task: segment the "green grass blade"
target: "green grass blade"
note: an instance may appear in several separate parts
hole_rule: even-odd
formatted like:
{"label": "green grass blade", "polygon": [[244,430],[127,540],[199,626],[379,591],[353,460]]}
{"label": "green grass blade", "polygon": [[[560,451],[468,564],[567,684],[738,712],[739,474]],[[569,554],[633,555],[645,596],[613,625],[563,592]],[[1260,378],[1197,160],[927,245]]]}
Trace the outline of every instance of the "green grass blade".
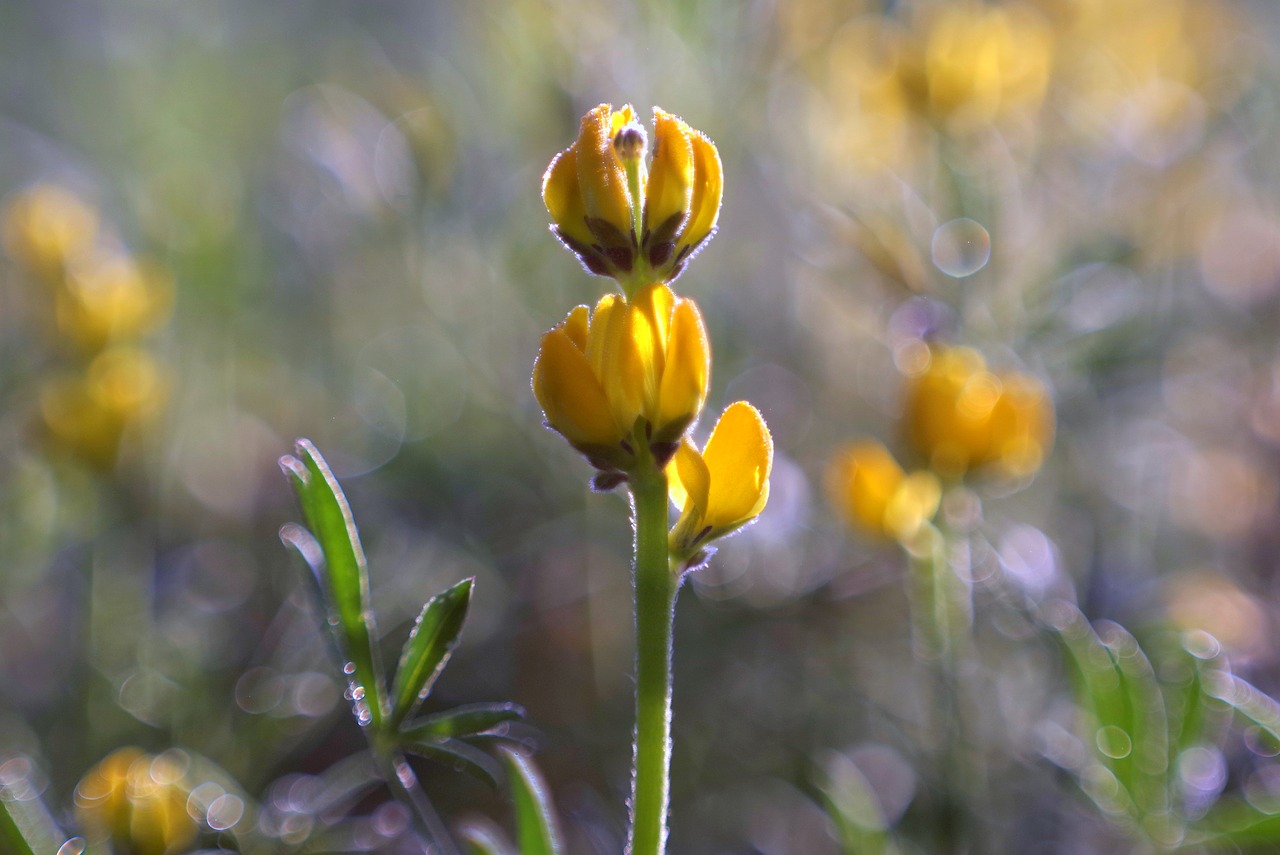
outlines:
{"label": "green grass blade", "polygon": [[508,768],[508,775],[515,812],[518,848],[520,855],[559,855],[561,848],[553,809],[547,787],[536,767],[526,754],[500,747],[499,752]]}
{"label": "green grass blade", "polygon": [[34,852],[19,828],[10,811],[6,791],[0,787],[0,844],[3,844],[3,851],[15,855],[34,855]]}
{"label": "green grass blade", "polygon": [[329,609],[334,617],[352,693],[357,701],[357,717],[376,726],[381,724],[385,707],[385,697],[374,641],[376,634],[370,600],[367,564],[350,507],[340,486],[319,451],[305,438],[296,442],[296,457],[285,456],[280,463],[296,492],[308,526],[324,554],[323,587]]}
{"label": "green grass blade", "polygon": [[435,681],[445,666],[456,644],[465,621],[474,585],[474,577],[460,582],[432,599],[426,604],[403,648],[395,677],[392,693],[394,704],[389,721],[391,728],[397,727],[429,693]]}
{"label": "green grass blade", "polygon": [[497,827],[487,820],[472,819],[459,828],[459,835],[463,840],[467,848],[468,855],[515,855],[515,849]]}
{"label": "green grass blade", "polygon": [[447,737],[469,736],[484,733],[509,722],[524,719],[525,710],[515,703],[477,703],[459,707],[410,722],[401,729],[402,736],[406,738]]}
{"label": "green grass blade", "polygon": [[1101,625],[1100,635],[1111,654],[1120,679],[1124,712],[1123,727],[1130,741],[1130,792],[1139,810],[1158,826],[1170,812],[1170,725],[1161,689],[1150,661],[1135,638],[1119,624],[1106,622]]}
{"label": "green grass blade", "polygon": [[484,751],[455,739],[441,738],[426,738],[403,741],[400,745],[403,751],[445,764],[458,771],[463,772],[495,787],[501,787],[503,775],[500,765]]}
{"label": "green grass blade", "polygon": [[1219,800],[1193,828],[1189,841],[1194,841],[1204,849],[1210,851],[1274,852],[1280,841],[1280,814],[1265,813],[1242,800],[1235,798]]}

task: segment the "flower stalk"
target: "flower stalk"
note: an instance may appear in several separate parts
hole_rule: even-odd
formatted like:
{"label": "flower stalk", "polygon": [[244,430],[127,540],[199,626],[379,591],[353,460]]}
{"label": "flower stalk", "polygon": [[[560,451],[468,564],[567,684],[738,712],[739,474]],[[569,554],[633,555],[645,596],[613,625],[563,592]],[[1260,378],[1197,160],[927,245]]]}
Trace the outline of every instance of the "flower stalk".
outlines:
{"label": "flower stalk", "polygon": [[668,482],[664,471],[656,467],[631,479],[635,535],[636,719],[633,785],[631,804],[631,837],[627,850],[632,855],[658,855],[665,850],[669,796],[669,777],[671,753],[673,621],[679,577],[671,566],[668,544]]}

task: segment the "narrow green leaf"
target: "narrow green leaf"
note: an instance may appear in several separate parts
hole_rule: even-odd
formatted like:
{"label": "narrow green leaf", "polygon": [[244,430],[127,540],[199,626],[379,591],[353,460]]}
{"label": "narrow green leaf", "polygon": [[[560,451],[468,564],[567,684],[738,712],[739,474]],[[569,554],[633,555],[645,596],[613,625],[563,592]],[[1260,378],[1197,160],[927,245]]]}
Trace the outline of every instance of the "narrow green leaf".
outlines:
{"label": "narrow green leaf", "polygon": [[480,819],[473,819],[463,824],[459,829],[459,835],[467,846],[468,855],[516,855],[514,848],[498,828],[491,821]]}
{"label": "narrow green leaf", "polygon": [[837,837],[845,855],[891,855],[897,851],[890,841],[881,805],[873,787],[853,761],[844,755],[834,754],[829,757],[818,783],[818,797],[837,831]]}
{"label": "narrow green leaf", "polygon": [[466,618],[475,578],[467,578],[433,598],[426,604],[403,648],[395,677],[393,690],[394,706],[389,720],[392,729],[400,724],[429,693],[436,679],[445,666],[457,642]]}
{"label": "narrow green leaf", "polygon": [[1241,799],[1235,798],[1224,798],[1211,807],[1209,811],[1193,828],[1188,840],[1209,849],[1228,851],[1236,850],[1273,852],[1280,841],[1280,814],[1264,813]]}
{"label": "narrow green leaf", "polygon": [[1125,730],[1130,742],[1130,779],[1128,787],[1135,802],[1144,815],[1165,815],[1170,810],[1169,769],[1169,722],[1162,693],[1150,661],[1134,637],[1119,624],[1104,621],[1099,634],[1111,654],[1120,680],[1124,704],[1124,719],[1117,725]]}
{"label": "narrow green leaf", "polygon": [[300,438],[296,444],[297,457],[284,456],[279,463],[293,486],[310,530],[323,552],[325,569],[320,573],[331,624],[335,627],[352,691],[358,701],[359,716],[363,720],[367,708],[368,720],[377,727],[383,719],[385,694],[378,665],[373,614],[370,604],[368,568],[350,507],[341,488],[324,459],[310,441]]}
{"label": "narrow green leaf", "polygon": [[454,739],[429,737],[400,743],[402,750],[442,763],[476,778],[495,787],[500,787],[503,777],[502,770],[498,763],[486,753],[475,747]]}
{"label": "narrow green leaf", "polygon": [[519,855],[559,855],[561,848],[554,812],[546,783],[528,755],[506,748],[499,748],[499,753],[507,766],[515,814]]}
{"label": "narrow green leaf", "polygon": [[10,811],[10,804],[7,798],[7,791],[0,786],[0,840],[4,852],[10,852],[14,855],[34,855],[33,850],[19,828]]}
{"label": "narrow green leaf", "polygon": [[445,737],[469,736],[483,733],[508,722],[522,719],[525,715],[524,709],[515,703],[479,703],[462,706],[407,723],[401,730],[402,738]]}

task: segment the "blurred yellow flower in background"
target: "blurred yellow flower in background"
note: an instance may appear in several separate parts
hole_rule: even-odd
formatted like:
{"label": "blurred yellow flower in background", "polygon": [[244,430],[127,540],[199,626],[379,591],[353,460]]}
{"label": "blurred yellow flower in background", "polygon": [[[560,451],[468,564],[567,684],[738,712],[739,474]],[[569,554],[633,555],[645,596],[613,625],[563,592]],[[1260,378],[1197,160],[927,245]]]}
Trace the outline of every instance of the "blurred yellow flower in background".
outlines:
{"label": "blurred yellow flower in background", "polygon": [[135,347],[122,346],[110,349],[95,357],[83,372],[69,371],[46,380],[40,394],[40,411],[43,422],[52,440],[59,446],[72,452],[93,465],[105,468],[114,464],[123,438],[130,429],[144,425],[158,413],[167,398],[167,384],[161,367],[147,352]]}
{"label": "blurred yellow flower in background", "polygon": [[599,470],[626,472],[634,466],[643,447],[663,466],[702,409],[710,372],[709,343],[700,313],[692,300],[677,298],[665,284],[646,286],[630,302],[613,293],[602,297],[592,314],[585,305],[575,308],[563,322],[544,335],[533,373],[533,390],[544,411],[548,425],[563,436]]}
{"label": "blurred yellow flower in background", "polygon": [[123,254],[95,252],[87,255],[68,272],[64,285],[55,297],[55,316],[59,331],[87,351],[96,351],[111,343],[132,340],[153,330],[167,320],[172,305],[173,287],[171,274],[156,265],[137,261]]}
{"label": "blurred yellow flower in background", "polygon": [[76,815],[91,844],[106,842],[133,855],[171,855],[186,850],[196,838],[199,827],[187,810],[189,791],[185,782],[186,766],[185,756],[181,752],[171,751],[152,756],[130,746],[115,751],[87,772],[75,789]]}
{"label": "blurred yellow flower in background", "polygon": [[584,115],[577,141],[554,158],[543,176],[542,194],[557,236],[593,274],[615,277],[628,294],[643,285],[674,280],[689,259],[715,232],[723,189],[722,167],[715,144],[674,115],[654,107],[655,129],[651,163],[646,164],[647,135],[629,104],[617,111],[603,103]]}
{"label": "blurred yellow flower in background", "polygon": [[9,254],[50,283],[80,254],[93,246],[98,234],[98,215],[94,209],[69,190],[53,184],[38,184],[10,199],[4,209],[0,224],[4,245]]}
{"label": "blurred yellow flower in background", "polygon": [[864,440],[839,449],[828,465],[826,482],[830,498],[838,513],[849,522],[876,537],[907,543],[913,539],[922,526],[932,519],[937,510],[941,496],[941,484],[932,472],[920,471],[907,474],[882,444],[872,440]]}
{"label": "blurred yellow flower in background", "polygon": [[970,348],[931,346],[928,358],[909,379],[904,415],[907,437],[936,473],[946,478],[960,477],[967,471],[990,463],[1007,476],[1026,477],[1038,469],[1052,442],[1055,419],[1047,389],[1035,378],[1019,372],[991,373],[980,353]]}
{"label": "blurred yellow flower in background", "polygon": [[688,439],[681,444],[668,468],[672,501],[681,509],[681,514],[670,535],[670,546],[673,556],[692,559],[711,541],[730,534],[751,522],[763,511],[768,499],[773,456],[772,438],[760,413],[748,403],[739,401],[726,408],[701,452]]}
{"label": "blurred yellow flower in background", "polygon": [[952,3],[938,7],[916,28],[914,48],[904,76],[904,83],[922,108],[961,130],[1021,111],[1035,111],[1042,102],[1049,82],[1054,46],[1052,30],[1037,12],[1021,4]]}

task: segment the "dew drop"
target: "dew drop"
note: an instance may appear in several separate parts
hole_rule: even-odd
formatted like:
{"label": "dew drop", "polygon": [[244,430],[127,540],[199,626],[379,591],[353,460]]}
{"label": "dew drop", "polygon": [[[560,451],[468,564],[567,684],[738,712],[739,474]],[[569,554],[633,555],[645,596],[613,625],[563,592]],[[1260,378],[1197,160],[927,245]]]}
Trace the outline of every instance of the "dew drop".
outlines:
{"label": "dew drop", "polygon": [[356,666],[354,662],[348,662],[344,665],[343,670],[344,674],[349,675],[353,675],[356,670]]}
{"label": "dew drop", "polygon": [[1118,726],[1108,725],[1098,729],[1095,739],[1098,750],[1107,757],[1114,759],[1122,759],[1128,756],[1132,750],[1132,742],[1128,734]]}
{"label": "dew drop", "polygon": [[944,223],[935,230],[931,244],[932,260],[939,270],[948,275],[957,278],[967,277],[984,268],[990,259],[991,247],[990,234],[980,223],[968,218],[958,218]]}

